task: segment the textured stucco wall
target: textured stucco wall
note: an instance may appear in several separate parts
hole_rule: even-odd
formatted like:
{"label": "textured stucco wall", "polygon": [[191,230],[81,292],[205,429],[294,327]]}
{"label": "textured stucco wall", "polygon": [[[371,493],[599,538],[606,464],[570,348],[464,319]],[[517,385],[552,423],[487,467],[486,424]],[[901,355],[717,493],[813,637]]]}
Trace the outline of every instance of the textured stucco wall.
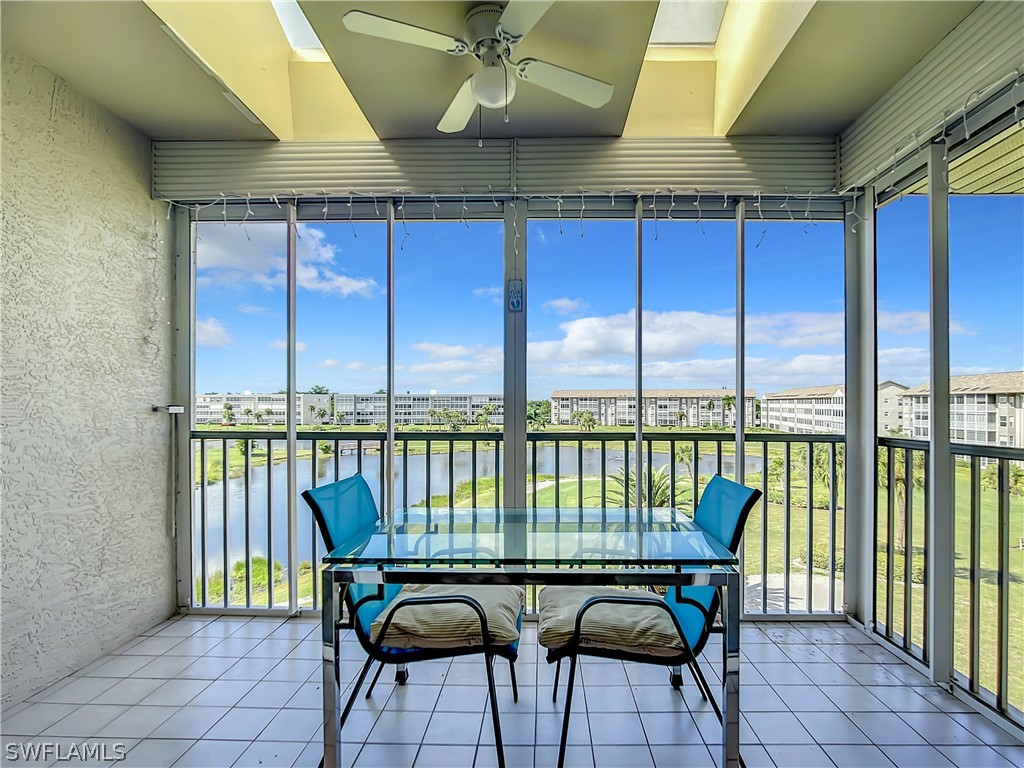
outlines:
{"label": "textured stucco wall", "polygon": [[0,410],[2,565],[2,702],[16,701],[75,670],[173,612],[174,561],[168,510],[169,416],[151,412],[150,405],[169,402],[171,381],[171,249],[166,207],[149,199],[150,141],[44,68],[13,51],[2,51],[2,191],[2,265],[0,269]]}

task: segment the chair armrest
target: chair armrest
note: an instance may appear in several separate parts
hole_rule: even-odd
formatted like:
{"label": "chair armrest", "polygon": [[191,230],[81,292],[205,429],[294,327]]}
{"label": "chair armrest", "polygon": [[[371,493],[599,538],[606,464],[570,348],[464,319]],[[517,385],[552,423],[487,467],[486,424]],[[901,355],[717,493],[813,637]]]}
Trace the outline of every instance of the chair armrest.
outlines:
{"label": "chair armrest", "polygon": [[379,651],[387,634],[389,627],[397,612],[404,607],[415,605],[460,603],[467,605],[476,613],[481,625],[481,636],[485,645],[491,645],[491,640],[486,615],[480,603],[473,597],[466,595],[444,595],[440,596],[413,596],[404,598],[389,611],[378,634],[374,647]]}

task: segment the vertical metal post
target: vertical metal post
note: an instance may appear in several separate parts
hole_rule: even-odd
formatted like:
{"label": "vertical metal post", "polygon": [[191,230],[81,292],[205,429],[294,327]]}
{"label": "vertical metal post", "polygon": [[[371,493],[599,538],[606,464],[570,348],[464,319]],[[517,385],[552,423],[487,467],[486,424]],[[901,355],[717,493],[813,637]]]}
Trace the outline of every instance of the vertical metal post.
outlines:
{"label": "vertical metal post", "polygon": [[[176,560],[176,605],[182,609],[192,605],[196,563],[194,562],[192,500],[194,484],[194,466],[192,442],[190,434],[194,418],[194,301],[196,242],[192,211],[175,207],[173,229],[175,258],[174,265],[174,308],[173,395],[175,402],[185,406],[185,414],[173,416],[171,436],[174,467],[173,487],[168,490],[173,496],[173,534],[175,538]],[[205,463],[201,471],[206,472]]]}
{"label": "vertical metal post", "polygon": [[846,377],[846,471],[844,613],[867,626],[872,622],[874,614],[874,528],[876,485],[876,434],[877,384],[875,348],[876,334],[875,189],[868,186],[855,200],[848,202],[846,218],[844,246],[845,257]]}
{"label": "vertical metal post", "polygon": [[741,606],[740,587],[741,576],[738,570],[730,570],[727,575],[726,591],[725,598],[722,603],[723,622],[725,629],[723,641],[722,700],[723,708],[722,718],[723,738],[721,764],[727,768],[739,768],[740,764],[739,750],[740,732],[739,722],[740,676],[740,627],[739,623]]}
{"label": "vertical metal post", "polygon": [[[504,357],[503,388],[504,402],[503,413],[504,479],[501,498],[506,509],[522,509],[526,507],[527,448],[526,441],[526,343],[528,300],[526,222],[526,203],[509,200],[504,203]],[[524,515],[519,526],[505,526],[506,552],[518,552],[525,555],[526,539],[526,519]],[[509,299],[509,289],[513,280],[522,281],[521,308],[514,312]],[[495,463],[497,471],[502,445],[495,443]]]}
{"label": "vertical metal post", "polygon": [[947,164],[943,145],[932,144],[928,153],[928,174],[930,293],[930,349],[929,446],[929,535],[927,543],[928,618],[929,657],[932,680],[940,685],[950,686],[953,666],[953,545],[954,533],[952,460],[949,432],[949,367],[949,269]]}
{"label": "vertical metal post", "polygon": [[[395,438],[394,408],[395,372],[394,360],[395,352],[395,321],[394,236],[395,218],[394,201],[389,199],[386,204],[386,242],[387,316],[386,320],[387,330],[386,345],[387,349],[386,416],[386,436],[383,448],[383,470],[385,477],[382,494],[381,505],[382,516],[390,520],[395,510],[394,495],[394,458],[396,449]],[[408,454],[408,443],[404,448],[404,455]],[[407,477],[407,472],[403,472],[403,478]]]}
{"label": "vertical metal post", "polygon": [[[643,364],[642,343],[642,264],[643,238],[643,197],[638,195],[635,202],[636,243],[635,274],[635,371],[636,381],[635,438],[636,472],[635,490],[638,515],[644,504],[644,467],[642,446],[643,426],[643,379],[642,368]],[[628,455],[627,453],[626,486],[628,490]],[[628,497],[623,503],[628,507]]]}
{"label": "vertical metal post", "polygon": [[[296,433],[297,429],[296,398],[296,327],[297,245],[297,209],[294,201],[287,205],[287,374],[286,446],[287,494],[286,500],[287,520],[288,604],[289,613],[295,614],[298,610],[297,577],[298,566],[297,539],[297,490]],[[268,464],[273,465],[272,452],[268,451]],[[272,572],[273,564],[268,562],[268,574]],[[268,506],[268,518],[273,512]],[[271,583],[269,591],[274,592]]]}
{"label": "vertical metal post", "polygon": [[745,449],[744,430],[746,426],[745,373],[745,201],[741,198],[736,205],[736,348],[735,356],[736,364],[735,445],[735,479],[737,483],[743,484],[745,480]]}
{"label": "vertical metal post", "polygon": [[343,765],[342,754],[340,716],[341,712],[339,676],[337,672],[339,660],[335,627],[341,616],[341,599],[332,569],[329,565],[322,573],[322,605],[321,628],[323,719],[323,768],[339,768]]}

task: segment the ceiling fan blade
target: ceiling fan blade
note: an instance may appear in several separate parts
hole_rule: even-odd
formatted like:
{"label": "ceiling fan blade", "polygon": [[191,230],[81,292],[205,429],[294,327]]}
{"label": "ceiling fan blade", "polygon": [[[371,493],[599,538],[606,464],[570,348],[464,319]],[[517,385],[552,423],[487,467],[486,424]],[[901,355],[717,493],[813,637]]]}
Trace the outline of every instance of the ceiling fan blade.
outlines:
{"label": "ceiling fan blade", "polygon": [[552,6],[555,0],[510,0],[498,21],[502,31],[511,37],[520,38],[526,35]]}
{"label": "ceiling fan blade", "polygon": [[454,37],[390,19],[359,11],[350,11],[341,18],[344,25],[349,31],[436,50],[455,55],[461,55],[468,52],[468,47],[465,42]]}
{"label": "ceiling fan blade", "polygon": [[477,100],[473,94],[471,85],[472,75],[462,85],[437,126],[438,131],[445,133],[458,133],[466,127],[478,106]]}
{"label": "ceiling fan blade", "polygon": [[516,65],[516,73],[521,79],[580,103],[591,108],[599,108],[608,103],[614,92],[614,87],[610,84],[543,61],[532,59],[524,59]]}

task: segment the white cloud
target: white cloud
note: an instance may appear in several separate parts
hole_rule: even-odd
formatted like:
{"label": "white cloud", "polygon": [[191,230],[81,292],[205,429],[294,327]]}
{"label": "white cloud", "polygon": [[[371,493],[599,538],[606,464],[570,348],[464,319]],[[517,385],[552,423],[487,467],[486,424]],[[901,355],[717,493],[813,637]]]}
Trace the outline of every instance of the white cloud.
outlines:
{"label": "white cloud", "polygon": [[245,314],[256,315],[266,312],[266,308],[261,306],[253,305],[242,305],[238,307],[239,311]]}
{"label": "white cloud", "polygon": [[588,305],[581,299],[575,299],[567,297],[561,297],[544,302],[542,306],[543,308],[561,315],[568,315],[576,313],[584,309]]}
{"label": "white cloud", "polygon": [[231,342],[231,338],[226,329],[220,320],[211,317],[204,319],[197,319],[195,325],[195,340],[197,346],[208,347],[227,347]]}
{"label": "white cloud", "polygon": [[499,286],[490,286],[486,287],[480,287],[473,289],[472,293],[474,297],[483,298],[501,297],[502,293],[502,288]]}
{"label": "white cloud", "polygon": [[364,369],[365,365],[362,361],[354,361],[346,364],[345,368],[349,370],[360,370]]}
{"label": "white cloud", "polygon": [[461,345],[449,345],[441,343],[429,342],[422,342],[411,345],[411,348],[419,351],[426,352],[431,359],[435,359],[459,357],[464,357],[472,353],[472,348]]}
{"label": "white cloud", "polygon": [[[275,340],[268,343],[268,347],[279,350],[283,350],[287,349],[287,344],[286,340]],[[296,341],[296,351],[299,352],[304,351],[307,347],[306,342]]]}
{"label": "white cloud", "polygon": [[[212,279],[221,284],[251,283],[269,289],[284,287],[286,279],[286,253],[285,226],[279,223],[221,224],[208,223],[200,226],[198,238],[197,267],[201,270],[213,270]],[[326,231],[308,224],[299,224],[297,228],[296,280],[299,288],[330,295],[371,297],[379,293],[380,287],[372,277],[348,275],[337,265],[338,249],[326,240]]]}
{"label": "white cloud", "polygon": [[315,367],[320,368],[332,368],[336,367],[340,364],[338,360],[328,358],[317,364]]}
{"label": "white cloud", "polygon": [[[878,312],[877,321],[878,329],[896,334],[903,335],[929,331],[929,313],[925,311],[911,311],[893,312],[884,310]],[[959,335],[973,335],[961,324],[954,322],[950,322],[950,332]]]}
{"label": "white cloud", "polygon": [[481,345],[473,347],[452,346],[439,344],[414,345],[415,348],[428,348],[430,361],[421,363],[415,363],[408,366],[408,370],[413,373],[444,374],[446,383],[452,383],[451,375],[464,374],[500,373],[503,369],[503,350],[501,346],[485,347]]}

